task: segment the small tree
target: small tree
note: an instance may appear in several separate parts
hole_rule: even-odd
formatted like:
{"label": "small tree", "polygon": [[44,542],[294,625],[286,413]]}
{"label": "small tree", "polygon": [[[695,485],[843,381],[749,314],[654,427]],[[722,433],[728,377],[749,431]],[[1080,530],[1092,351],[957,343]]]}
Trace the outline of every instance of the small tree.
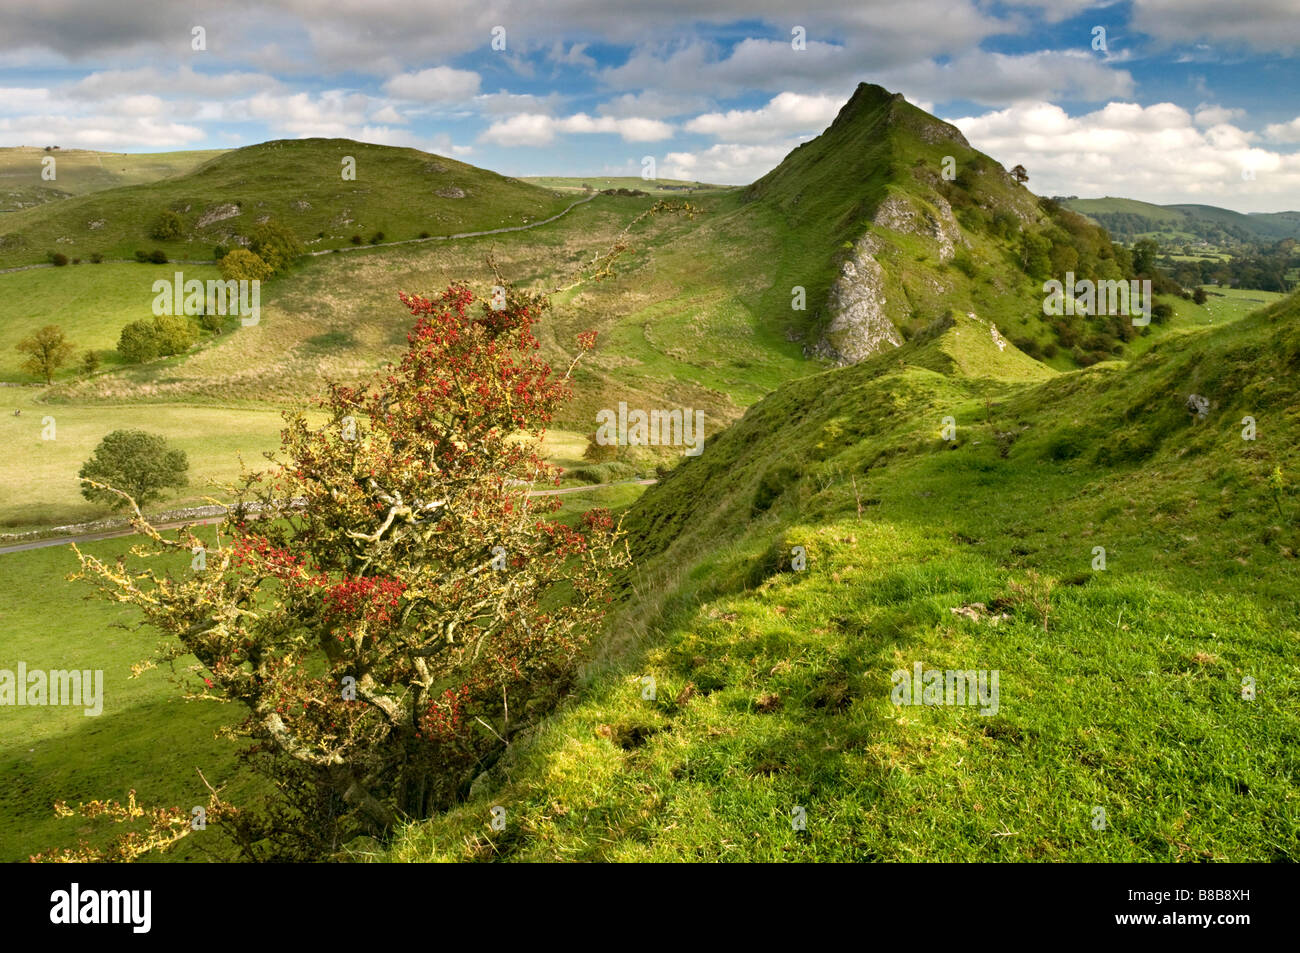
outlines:
{"label": "small tree", "polygon": [[277,274],[287,271],[292,262],[304,254],[304,247],[291,229],[274,219],[254,225],[250,233],[248,250],[260,257],[271,269],[272,274]]}
{"label": "small tree", "polygon": [[29,373],[44,378],[47,384],[52,383],[54,373],[71,359],[75,348],[58,325],[46,325],[19,342],[15,348],[20,352],[30,355],[22,364],[22,368]]}
{"label": "small tree", "polygon": [[82,363],[82,371],[86,374],[93,374],[99,369],[101,362],[98,354],[94,349],[89,349],[84,352]]}
{"label": "small tree", "polygon": [[162,241],[173,241],[182,237],[184,229],[184,223],[179,214],[171,210],[164,210],[155,221],[150,233],[152,238]]}
{"label": "small tree", "polygon": [[583,459],[594,464],[598,464],[612,461],[617,458],[619,448],[615,445],[600,444],[597,440],[595,431],[587,436],[588,443],[582,455]]}
{"label": "small tree", "polygon": [[[530,330],[547,301],[508,289],[505,309],[473,308],[473,294],[457,284],[435,299],[400,296],[417,321],[401,361],[358,385],[330,384],[321,424],[301,412],[288,413],[274,470],[246,475],[214,546],[185,531],[168,540],[140,517],[135,522],[157,552],[206,546],[205,570],[168,575],[79,553],[83,574],[97,578],[109,598],[132,603],[168,638],[159,661],[197,657],[195,692],[241,705],[249,715],[239,730],[255,742],[253,762],[268,773],[280,795],[264,810],[242,810],[220,826],[254,859],[320,859],[357,834],[383,834],[402,817],[423,817],[450,804],[469,777],[502,752],[511,737],[555,705],[572,683],[582,647],[597,629],[610,593],[610,571],[628,560],[609,513],[590,510],[578,530],[549,518],[559,500],[530,495],[535,482],[555,484],[558,472],[536,455],[537,441],[570,394],[570,373],[556,375],[536,354],[540,344]],[[594,344],[594,333],[579,336],[579,355]]]}
{"label": "small tree", "polygon": [[219,267],[223,278],[227,280],[267,280],[273,273],[272,268],[257,254],[242,248],[232,250],[219,260]]}
{"label": "small tree", "polygon": [[149,361],[159,356],[159,346],[155,322],[149,319],[141,319],[126,325],[120,333],[117,350],[128,363],[141,363]]}
{"label": "small tree", "polygon": [[164,488],[186,486],[188,462],[183,451],[168,448],[165,438],[139,430],[118,430],[107,435],[96,448],[91,458],[80,468],[79,477],[83,480],[82,493],[88,500],[110,504],[114,510],[124,508],[129,504],[122,495],[105,488],[110,486],[120,489],[141,506],[162,498]]}
{"label": "small tree", "polygon": [[1018,164],[1010,170],[1010,175],[1019,183],[1023,185],[1029,178],[1029,174],[1023,165]]}
{"label": "small tree", "polygon": [[1197,286],[1193,292],[1192,299],[1195,304],[1200,305],[1204,305],[1207,300],[1207,294],[1203,286]]}
{"label": "small tree", "polygon": [[158,354],[163,356],[181,353],[188,349],[197,338],[197,331],[194,323],[187,317],[179,315],[160,315],[153,318]]}

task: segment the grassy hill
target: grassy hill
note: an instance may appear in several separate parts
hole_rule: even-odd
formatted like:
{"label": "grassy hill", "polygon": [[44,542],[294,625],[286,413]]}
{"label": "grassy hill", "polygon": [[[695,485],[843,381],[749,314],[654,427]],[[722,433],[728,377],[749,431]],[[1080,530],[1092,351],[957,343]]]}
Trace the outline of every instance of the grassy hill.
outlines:
{"label": "grassy hill", "polygon": [[[220,154],[187,174],[150,183],[116,188],[0,216],[0,267],[43,262],[54,251],[85,258],[96,252],[110,259],[130,258],[136,250],[160,248],[174,259],[209,260],[218,243],[232,245],[258,221],[269,216],[287,224],[314,251],[350,246],[354,235],[369,243],[379,232],[389,241],[521,225],[558,213],[574,199],[450,159],[410,149],[365,144],[343,139],[277,140]],[[166,209],[181,215],[184,234],[178,239],[164,242],[150,237],[155,222]],[[355,159],[355,180],[343,179],[345,157]]]}
{"label": "grassy hill", "polygon": [[1063,369],[1121,352],[1130,335],[1117,321],[1093,318],[1066,329],[1043,314],[1042,280],[1070,271],[1100,279],[1130,277],[1102,230],[1053,203],[1040,201],[990,158],[970,147],[959,131],[878,86],[862,84],[823,135],[799,146],[777,168],[746,189],[756,228],[781,228],[798,267],[787,269],[792,284],[807,289],[807,309],[793,324],[810,351],[845,364],[888,349],[951,311],[979,314],[1033,355]]}
{"label": "grassy hill", "polygon": [[1205,241],[1215,245],[1229,245],[1240,242],[1272,243],[1287,238],[1300,238],[1300,213],[1289,212],[1245,214],[1212,206],[1193,204],[1158,205],[1131,199],[1107,197],[1099,199],[1068,199],[1063,204],[1105,227],[1117,237],[1129,240],[1144,237],[1153,237],[1166,241],[1194,242]]}
{"label": "grassy hill", "polygon": [[[1300,469],[1293,378],[1300,361],[1300,302],[1294,297],[1228,327],[1171,335],[1140,360],[1054,375],[996,344],[986,324],[965,317],[939,324],[895,352],[785,385],[634,505],[629,516],[639,567],[588,681],[571,703],[478,780],[463,807],[407,830],[388,857],[400,860],[1296,860],[1300,806],[1293,784],[1300,744],[1300,665],[1296,660],[1300,499],[1289,486]],[[893,705],[891,672],[924,667],[1000,672],[999,709]],[[1192,391],[1211,400],[1203,421],[1184,407]],[[486,824],[494,805],[506,808],[508,828],[498,835]],[[1241,439],[1245,414],[1259,421],[1257,440]],[[939,433],[947,415],[958,424],[953,443]],[[804,547],[806,570],[793,571],[793,547]],[[1245,677],[1257,682],[1254,701],[1241,697]],[[805,811],[806,831],[792,828],[794,809]]]}
{"label": "grassy hill", "polygon": [[[0,212],[12,211],[61,199],[129,185],[145,184],[189,172],[206,162],[222,154],[227,150],[199,150],[153,153],[113,153],[90,150],[62,149],[47,152],[44,148],[20,146],[0,148]],[[55,159],[53,181],[43,178],[45,158]]]}

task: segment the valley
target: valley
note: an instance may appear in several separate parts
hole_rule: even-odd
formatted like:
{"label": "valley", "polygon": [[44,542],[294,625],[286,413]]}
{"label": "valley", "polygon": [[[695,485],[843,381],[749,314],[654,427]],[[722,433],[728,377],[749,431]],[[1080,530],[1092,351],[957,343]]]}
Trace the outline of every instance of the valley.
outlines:
{"label": "valley", "polygon": [[[538,449],[561,473],[560,521],[575,526],[599,506],[622,518],[633,565],[617,572],[608,615],[572,689],[475,768],[443,810],[403,819],[386,842],[360,836],[321,859],[415,861],[1295,861],[1300,829],[1295,777],[1300,746],[1299,575],[1300,298],[1291,293],[1206,285],[1204,300],[1101,227],[1116,207],[1039,198],[953,127],[881,87],[862,83],[827,129],[747,187],[611,176],[510,178],[429,152],[313,137],[119,167],[129,180],[84,176],[0,217],[0,269],[47,263],[56,249],[68,264],[0,274],[0,440],[0,530],[12,538],[109,517],[108,504],[83,498],[76,474],[110,430],[147,429],[187,455],[188,483],[148,509],[158,514],[211,500],[277,447],[294,411],[323,431],[333,419],[309,402],[331,381],[354,383],[403,358],[414,321],[397,293],[434,295],[458,281],[486,301],[499,281],[550,299],[533,328],[540,359],[562,370],[580,355],[579,334],[597,333]],[[109,844],[110,825],[55,818],[52,803],[136,794],[147,804],[205,803],[202,775],[237,798],[268,796],[219,730],[236,722],[234,709],[176,693],[198,658],[131,672],[156,639],[130,607],[88,597],[70,548],[0,553],[0,667],[103,669],[107,694],[103,718],[27,710],[3,721],[0,857],[12,861],[80,839]],[[193,325],[194,342],[171,355],[131,361],[119,347],[124,327],[154,315],[155,281],[220,279],[221,263],[267,220],[287,228],[304,252],[260,288],[260,321]],[[925,670],[995,673],[997,707],[894,704],[891,672]],[[1146,292],[1141,309],[1047,308],[1043,294],[1070,276]],[[19,343],[56,324],[76,349],[46,382],[26,366]],[[156,860],[197,861],[218,847],[201,833]],[[82,548],[110,565],[139,538],[88,541]],[[484,820],[508,803],[512,826],[499,836]],[[2,175],[39,157],[4,149]],[[183,577],[188,552],[165,555],[158,565]],[[640,418],[658,438],[626,441]],[[165,263],[128,260],[158,248]]]}

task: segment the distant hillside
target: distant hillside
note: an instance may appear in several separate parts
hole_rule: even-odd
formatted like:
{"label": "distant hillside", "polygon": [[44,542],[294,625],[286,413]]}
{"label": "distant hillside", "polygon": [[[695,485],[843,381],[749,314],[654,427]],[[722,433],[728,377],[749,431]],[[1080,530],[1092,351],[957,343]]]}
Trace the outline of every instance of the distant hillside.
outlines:
{"label": "distant hillside", "polygon": [[[0,211],[12,211],[61,199],[128,185],[145,184],[189,172],[206,162],[222,154],[227,150],[201,150],[155,153],[115,153],[72,149],[68,150],[21,146],[0,148]],[[52,180],[43,177],[47,157],[54,159]]]}
{"label": "distant hillside", "polygon": [[729,189],[733,187],[716,185],[694,181],[659,178],[646,180],[636,176],[525,176],[520,180],[543,188],[582,193],[612,189],[624,189],[644,191],[651,194],[668,196]]}
{"label": "distant hillside", "polygon": [[1201,241],[1220,246],[1242,243],[1272,243],[1288,238],[1300,239],[1300,212],[1255,213],[1245,214],[1213,206],[1192,204],[1158,205],[1130,199],[1108,197],[1100,199],[1068,198],[1062,204],[1105,227],[1117,240],[1129,241],[1145,237],[1188,243]]}
{"label": "distant hillside", "polygon": [[[237,245],[256,222],[272,216],[290,226],[312,251],[370,242],[380,234],[388,241],[523,224],[561,211],[574,199],[447,158],[415,150],[360,143],[344,139],[277,140],[221,154],[184,175],[66,199],[55,204],[0,215],[0,267],[47,261],[52,251],[84,259],[97,252],[108,258],[129,258],[138,249],[160,248],[176,259],[212,259],[215,244]],[[150,236],[154,224],[165,209],[179,213],[185,227],[180,239],[162,242]],[[348,156],[355,161],[355,179],[342,178]]]}

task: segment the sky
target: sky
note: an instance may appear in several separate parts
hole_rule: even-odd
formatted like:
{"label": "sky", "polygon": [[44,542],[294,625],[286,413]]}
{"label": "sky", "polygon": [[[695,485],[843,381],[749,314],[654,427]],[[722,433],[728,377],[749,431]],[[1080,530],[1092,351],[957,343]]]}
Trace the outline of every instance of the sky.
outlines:
{"label": "sky", "polygon": [[167,0],[0,0],[0,144],[139,152],[236,147],[274,139],[322,136],[415,147],[511,175],[640,175],[650,156],[657,176],[730,184],[750,183],[828,125],[859,82],[877,83],[959,127],[973,145],[1008,167],[1023,163],[1038,195],[1124,196],[1159,203],[1203,203],[1244,211],[1300,210],[1300,0],[1134,0],[1105,4],[1063,0],[715,0],[226,0],[177,4]]}

